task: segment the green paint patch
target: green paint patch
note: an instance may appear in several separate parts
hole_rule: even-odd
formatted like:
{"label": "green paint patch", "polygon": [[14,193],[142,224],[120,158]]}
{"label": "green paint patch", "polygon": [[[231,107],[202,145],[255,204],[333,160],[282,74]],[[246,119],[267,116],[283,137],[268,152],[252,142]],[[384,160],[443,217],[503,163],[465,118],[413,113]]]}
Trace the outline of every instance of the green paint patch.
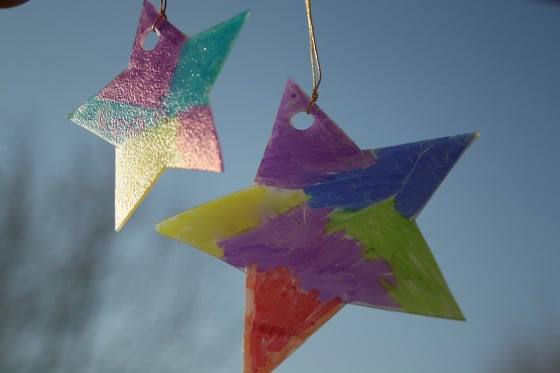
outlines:
{"label": "green paint patch", "polygon": [[393,271],[397,284],[393,285],[387,282],[382,283],[393,298],[403,307],[404,311],[419,314],[456,319],[465,319],[453,297],[433,256],[416,223],[408,219],[394,209],[395,202],[393,196],[377,204],[358,211],[335,211],[330,216],[330,221],[327,227],[327,232],[331,233],[344,230],[347,236],[360,242],[364,248],[363,256],[371,260],[382,259],[388,262]]}

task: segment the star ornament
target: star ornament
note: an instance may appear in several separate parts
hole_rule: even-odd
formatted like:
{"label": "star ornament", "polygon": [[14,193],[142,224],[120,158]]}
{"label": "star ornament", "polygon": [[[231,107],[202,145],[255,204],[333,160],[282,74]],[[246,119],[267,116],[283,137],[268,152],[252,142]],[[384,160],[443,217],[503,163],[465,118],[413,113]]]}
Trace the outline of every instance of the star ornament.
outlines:
{"label": "star ornament", "polygon": [[463,319],[463,315],[453,297],[415,221],[417,215],[464,151],[479,135],[472,133],[371,150],[361,150],[316,104],[310,109],[315,121],[309,129],[299,130],[290,125],[294,114],[306,111],[309,99],[295,82],[288,81],[273,130],[253,186],[182,213],[157,225],[156,229],[164,235],[198,248],[247,272],[244,350],[245,372],[270,372],[347,303],[453,319]]}
{"label": "star ornament", "polygon": [[160,15],[149,1],[145,0],[142,11],[128,67],[101,91],[69,115],[69,119],[116,146],[115,229],[120,230],[141,202],[165,168],[180,168],[219,172],[223,170],[221,153],[208,95],[242,26],[248,16],[246,12],[190,38],[185,35],[164,18],[160,19],[157,24],[158,42],[152,50],[144,50],[144,39],[152,30],[152,26]]}

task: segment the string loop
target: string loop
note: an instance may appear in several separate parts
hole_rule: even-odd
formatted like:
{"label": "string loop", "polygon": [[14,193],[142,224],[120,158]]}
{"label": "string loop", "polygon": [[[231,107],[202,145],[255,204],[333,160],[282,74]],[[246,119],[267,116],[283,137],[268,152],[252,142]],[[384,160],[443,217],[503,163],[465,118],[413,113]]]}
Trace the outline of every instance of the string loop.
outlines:
{"label": "string loop", "polygon": [[156,32],[156,28],[159,22],[164,19],[167,19],[166,11],[167,5],[167,0],[160,0],[160,13],[159,17],[155,20],[152,26],[152,31],[155,32]]}
{"label": "string loop", "polygon": [[317,101],[319,96],[318,89],[322,79],[322,74],[320,61],[317,46],[313,21],[311,5],[311,0],[305,0],[309,34],[310,46],[310,55],[313,85],[313,89],[310,101],[307,108],[307,114],[309,114],[311,108]]}

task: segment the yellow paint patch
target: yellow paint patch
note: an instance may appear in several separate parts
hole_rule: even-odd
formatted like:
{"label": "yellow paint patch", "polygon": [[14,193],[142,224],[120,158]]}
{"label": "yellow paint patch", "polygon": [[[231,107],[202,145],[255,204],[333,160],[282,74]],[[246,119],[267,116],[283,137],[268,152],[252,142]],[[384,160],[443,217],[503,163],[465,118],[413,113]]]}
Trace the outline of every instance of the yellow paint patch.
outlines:
{"label": "yellow paint patch", "polygon": [[180,123],[176,119],[167,121],[156,127],[149,129],[135,137],[129,139],[122,144],[116,147],[115,213],[116,231],[120,230],[145,197],[156,181],[166,168],[177,163],[179,159],[176,149],[176,137],[177,129]]}
{"label": "yellow paint patch", "polygon": [[159,233],[202,250],[216,257],[222,257],[224,252],[216,243],[222,240],[253,229],[261,225],[263,220],[267,220],[290,210],[306,201],[309,197],[300,190],[290,190],[260,186],[254,186],[202,205],[159,223],[155,228]]}

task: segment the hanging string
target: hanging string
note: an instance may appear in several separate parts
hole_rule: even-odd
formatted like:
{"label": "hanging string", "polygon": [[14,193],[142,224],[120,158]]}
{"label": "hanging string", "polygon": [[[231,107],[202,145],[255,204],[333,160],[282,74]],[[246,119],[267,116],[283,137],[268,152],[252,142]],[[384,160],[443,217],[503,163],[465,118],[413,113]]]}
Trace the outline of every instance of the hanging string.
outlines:
{"label": "hanging string", "polygon": [[311,6],[311,0],[305,0],[307,17],[308,23],[310,46],[310,53],[313,87],[312,96],[307,108],[307,114],[309,114],[311,109],[312,105],[316,103],[319,97],[318,90],[320,84],[322,79],[322,73],[321,68],[315,35]]}
{"label": "hanging string", "polygon": [[167,0],[160,0],[160,13],[159,17],[155,20],[152,26],[152,31],[155,32],[156,32],[156,28],[159,22],[163,19],[167,19],[166,10],[167,4]]}

